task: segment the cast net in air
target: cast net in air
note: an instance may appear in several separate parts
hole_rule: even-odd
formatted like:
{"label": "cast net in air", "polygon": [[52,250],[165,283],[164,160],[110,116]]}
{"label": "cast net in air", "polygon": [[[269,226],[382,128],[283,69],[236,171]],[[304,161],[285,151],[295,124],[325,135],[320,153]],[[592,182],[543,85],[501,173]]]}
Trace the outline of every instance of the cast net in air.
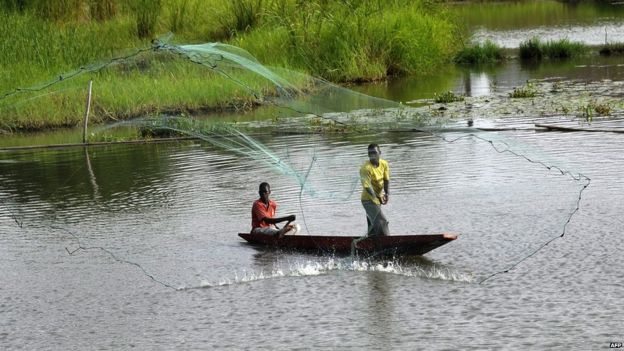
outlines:
{"label": "cast net in air", "polygon": [[[365,160],[368,143],[381,144],[382,158],[389,160],[392,174],[392,210],[388,212],[391,233],[409,234],[448,231],[460,233],[460,241],[446,252],[462,266],[476,274],[481,282],[517,266],[537,253],[550,242],[565,235],[567,226],[579,207],[583,192],[590,180],[519,137],[467,127],[456,119],[443,117],[428,107],[413,108],[390,100],[370,96],[291,70],[264,66],[245,50],[229,45],[217,43],[178,45],[163,40],[126,56],[83,67],[41,85],[13,90],[0,96],[0,109],[13,113],[27,111],[30,105],[60,101],[54,113],[62,114],[63,104],[83,88],[87,79],[106,81],[111,75],[130,76],[129,80],[165,75],[175,75],[176,70],[194,68],[198,73],[198,79],[187,84],[196,84],[200,95],[205,82],[219,80],[224,91],[235,92],[234,108],[254,106],[270,117],[231,121],[227,108],[211,112],[208,118],[192,117],[187,113],[157,109],[152,113],[128,113],[128,118],[99,127],[92,137],[129,133],[184,135],[202,140],[213,148],[260,170],[276,189],[282,188],[285,206],[296,212],[304,234],[368,235],[359,196],[362,190],[359,168]],[[159,278],[127,255],[122,255],[105,245],[89,245],[65,220],[62,225],[52,220],[50,226],[67,233],[76,241],[76,248],[67,250],[72,255],[78,250],[103,250],[117,261],[134,265],[154,281],[173,289],[175,284]],[[10,189],[3,189],[5,211],[20,228],[29,224],[28,215],[23,215],[18,202],[12,201]],[[129,109],[146,104],[151,98],[149,91],[121,104]],[[102,107],[94,107],[101,120],[114,118]],[[354,225],[355,220],[343,220],[358,211],[362,226]],[[473,256],[489,257],[487,265],[470,261]],[[115,87],[121,92],[111,97],[122,101],[124,87]],[[259,179],[248,187],[254,196]],[[191,112],[198,106],[187,106]]]}

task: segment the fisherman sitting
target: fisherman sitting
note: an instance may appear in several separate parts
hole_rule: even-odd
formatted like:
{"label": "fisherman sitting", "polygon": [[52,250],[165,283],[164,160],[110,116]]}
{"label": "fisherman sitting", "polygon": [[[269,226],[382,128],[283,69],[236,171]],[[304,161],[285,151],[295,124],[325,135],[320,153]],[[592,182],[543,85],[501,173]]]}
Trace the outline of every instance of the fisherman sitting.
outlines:
{"label": "fisherman sitting", "polygon": [[[271,192],[269,183],[264,182],[259,185],[259,192],[260,198],[253,203],[252,210],[252,227],[251,234],[257,234],[270,235],[282,237],[287,234],[296,234],[298,229],[298,225],[291,223],[296,219],[296,215],[275,218],[277,203],[269,198]],[[277,223],[286,222],[287,222],[283,228],[279,229],[276,225]]]}

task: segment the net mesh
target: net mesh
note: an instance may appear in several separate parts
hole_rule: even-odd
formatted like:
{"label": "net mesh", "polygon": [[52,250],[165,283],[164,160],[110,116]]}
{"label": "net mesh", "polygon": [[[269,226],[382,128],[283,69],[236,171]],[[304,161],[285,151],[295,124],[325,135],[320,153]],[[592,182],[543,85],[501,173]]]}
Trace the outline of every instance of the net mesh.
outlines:
{"label": "net mesh", "polygon": [[[274,173],[289,179],[298,189],[298,201],[304,230],[312,235],[306,216],[317,216],[305,205],[311,201],[344,201],[359,202],[362,180],[356,169],[351,172],[339,172],[345,165],[343,159],[331,157],[331,153],[318,153],[315,147],[309,147],[305,150],[294,150],[287,146],[280,150],[274,150],[253,136],[258,132],[289,133],[309,138],[309,145],[314,145],[313,139],[318,133],[353,138],[371,139],[382,133],[422,133],[447,145],[464,148],[477,143],[488,146],[490,150],[486,152],[508,155],[527,163],[527,167],[539,167],[546,174],[555,173],[562,177],[571,200],[566,211],[552,221],[557,222],[559,230],[531,238],[532,242],[493,266],[489,272],[481,272],[483,282],[498,274],[508,271],[537,253],[552,241],[565,235],[567,225],[580,206],[583,191],[589,184],[589,178],[569,168],[543,151],[502,134],[481,131],[466,127],[456,121],[439,117],[426,108],[412,108],[393,101],[366,95],[299,72],[280,68],[264,66],[249,53],[234,46],[218,43],[179,45],[170,43],[170,36],[154,41],[152,46],[108,61],[85,66],[44,83],[25,88],[18,88],[0,95],[0,109],[17,113],[25,111],[28,105],[60,101],[61,111],[65,99],[76,99],[86,78],[98,80],[98,74],[141,75],[147,64],[157,73],[150,71],[146,75],[167,74],[167,68],[179,64],[196,65],[210,73],[200,75],[199,79],[222,79],[229,87],[238,86],[238,98],[252,105],[260,105],[269,118],[241,122],[228,120],[226,112],[223,118],[202,119],[165,111],[143,113],[138,117],[99,126],[95,129],[94,136],[105,134],[113,130],[126,129],[191,136],[202,140],[218,148],[248,159]],[[118,261],[137,265],[149,278],[171,288],[171,284],[159,280],[131,260],[120,258],[107,248],[83,245],[75,234],[70,233],[77,241],[77,249],[67,251],[72,254],[78,250],[102,250]],[[25,222],[8,200],[2,199],[2,204],[9,210],[9,214],[21,228]],[[360,239],[353,241],[353,247],[369,233],[363,232]],[[140,105],[140,101],[128,101],[128,105]],[[153,60],[164,64],[154,69]],[[477,164],[481,155],[476,154],[473,162]],[[104,121],[108,113],[99,111]]]}

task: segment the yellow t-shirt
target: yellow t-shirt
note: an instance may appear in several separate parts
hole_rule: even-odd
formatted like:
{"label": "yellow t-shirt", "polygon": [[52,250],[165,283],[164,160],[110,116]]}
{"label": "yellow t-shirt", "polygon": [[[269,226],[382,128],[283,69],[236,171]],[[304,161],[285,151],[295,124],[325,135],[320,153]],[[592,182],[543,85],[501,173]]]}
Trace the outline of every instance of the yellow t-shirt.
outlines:
{"label": "yellow t-shirt", "polygon": [[375,197],[371,196],[366,189],[371,187],[376,195],[380,195],[383,189],[384,180],[390,180],[389,166],[386,160],[380,159],[379,164],[376,168],[369,160],[360,168],[360,177],[363,190],[361,196],[361,200],[367,200],[372,201],[377,204],[380,204],[379,200]]}

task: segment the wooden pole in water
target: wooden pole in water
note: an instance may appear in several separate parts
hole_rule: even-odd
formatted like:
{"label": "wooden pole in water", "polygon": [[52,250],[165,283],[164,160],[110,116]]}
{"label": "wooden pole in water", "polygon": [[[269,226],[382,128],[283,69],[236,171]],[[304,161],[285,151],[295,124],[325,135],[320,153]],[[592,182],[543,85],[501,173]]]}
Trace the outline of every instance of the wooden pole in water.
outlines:
{"label": "wooden pole in water", "polygon": [[83,122],[83,141],[82,139],[83,144],[87,144],[87,131],[88,119],[90,110],[92,91],[92,80],[89,80],[88,89],[88,94],[86,104],[86,109]]}

